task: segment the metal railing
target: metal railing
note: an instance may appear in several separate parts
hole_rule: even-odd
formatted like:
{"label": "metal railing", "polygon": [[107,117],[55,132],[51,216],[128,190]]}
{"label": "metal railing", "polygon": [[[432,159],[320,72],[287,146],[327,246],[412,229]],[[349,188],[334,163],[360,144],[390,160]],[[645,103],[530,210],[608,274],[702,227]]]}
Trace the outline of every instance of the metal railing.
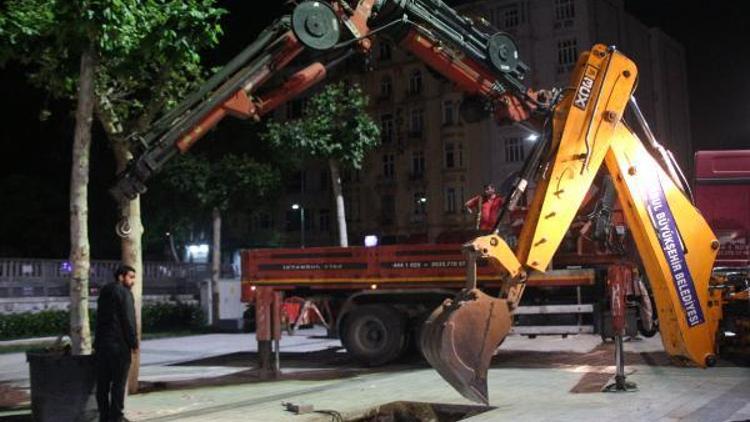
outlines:
{"label": "metal railing", "polygon": [[[42,296],[55,297],[68,295],[68,283],[72,269],[69,261],[50,259],[0,258],[0,297],[37,297]],[[175,263],[171,262],[144,262],[143,275],[144,294],[197,294],[200,282],[211,277],[210,264]],[[120,262],[112,260],[91,260],[89,284],[93,295],[102,286],[113,280],[113,272]],[[222,268],[222,277],[235,277],[234,272],[230,265]]]}

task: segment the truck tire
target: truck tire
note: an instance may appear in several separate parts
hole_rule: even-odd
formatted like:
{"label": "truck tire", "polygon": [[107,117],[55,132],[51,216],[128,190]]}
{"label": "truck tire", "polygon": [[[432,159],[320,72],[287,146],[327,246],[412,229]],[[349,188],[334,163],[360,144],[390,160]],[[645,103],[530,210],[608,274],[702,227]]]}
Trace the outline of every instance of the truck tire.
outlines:
{"label": "truck tire", "polygon": [[379,366],[390,362],[399,357],[406,347],[406,320],[402,314],[392,307],[381,305],[365,305],[356,307],[346,315],[342,329],[341,338],[343,345],[353,358],[369,366]]}

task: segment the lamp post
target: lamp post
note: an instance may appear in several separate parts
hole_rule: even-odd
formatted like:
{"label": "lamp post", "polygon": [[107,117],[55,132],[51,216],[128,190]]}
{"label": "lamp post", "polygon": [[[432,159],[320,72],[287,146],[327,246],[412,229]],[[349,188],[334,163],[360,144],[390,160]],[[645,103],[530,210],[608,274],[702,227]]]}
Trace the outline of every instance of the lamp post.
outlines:
{"label": "lamp post", "polygon": [[305,225],[304,212],[304,208],[301,204],[295,203],[296,204],[292,204],[291,208],[294,210],[299,210],[300,212],[300,227],[301,237],[300,241],[301,245],[301,249],[305,247]]}

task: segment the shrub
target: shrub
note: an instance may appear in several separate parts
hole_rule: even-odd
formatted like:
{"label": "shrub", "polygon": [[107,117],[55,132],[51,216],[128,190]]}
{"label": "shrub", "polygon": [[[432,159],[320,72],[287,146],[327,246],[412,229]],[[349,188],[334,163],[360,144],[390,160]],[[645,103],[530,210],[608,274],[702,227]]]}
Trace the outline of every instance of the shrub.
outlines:
{"label": "shrub", "polygon": [[142,307],[142,332],[152,332],[182,330],[188,330],[200,328],[203,324],[203,313],[198,305],[194,305],[182,303],[159,303]]}
{"label": "shrub", "polygon": [[6,340],[20,338],[31,337],[54,336],[68,333],[69,321],[69,312],[60,310],[47,310],[34,313],[29,312],[16,314],[0,315],[0,340]]}
{"label": "shrub", "polygon": [[[37,337],[56,336],[69,333],[69,312],[62,310],[46,310],[38,312],[29,312],[14,314],[0,314],[0,340],[6,340]],[[160,303],[142,306],[142,332],[148,332],[198,330],[204,323],[203,314],[199,305],[182,303]],[[96,318],[96,310],[90,310],[90,322],[93,335]]]}

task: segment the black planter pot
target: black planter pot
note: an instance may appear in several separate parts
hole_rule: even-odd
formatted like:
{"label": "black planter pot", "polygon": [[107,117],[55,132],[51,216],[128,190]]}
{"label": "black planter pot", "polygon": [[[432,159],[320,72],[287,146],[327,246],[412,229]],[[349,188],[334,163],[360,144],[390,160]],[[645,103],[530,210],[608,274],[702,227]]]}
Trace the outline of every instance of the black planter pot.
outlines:
{"label": "black planter pot", "polygon": [[29,365],[31,390],[31,403],[33,419],[37,422],[59,421],[84,422],[94,422],[98,420],[98,413],[95,396],[96,382],[95,360],[93,355],[80,355],[76,356],[59,353],[36,351],[30,351],[26,354]]}

